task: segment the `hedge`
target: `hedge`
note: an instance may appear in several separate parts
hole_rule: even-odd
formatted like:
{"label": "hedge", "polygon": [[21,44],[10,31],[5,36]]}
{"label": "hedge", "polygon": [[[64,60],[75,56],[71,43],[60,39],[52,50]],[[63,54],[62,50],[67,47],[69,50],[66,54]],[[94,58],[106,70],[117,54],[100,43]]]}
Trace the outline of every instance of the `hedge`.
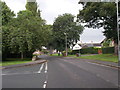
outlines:
{"label": "hedge", "polygon": [[[80,53],[83,54],[98,54],[98,50],[102,50],[102,53],[105,54],[110,54],[114,53],[114,47],[98,48],[90,47],[88,48],[84,48],[80,50]],[[79,50],[75,50],[70,53],[68,54],[74,54],[79,53]]]}
{"label": "hedge", "polygon": [[[80,53],[83,54],[97,54],[98,52],[98,48],[90,47],[88,48],[84,48],[80,50]],[[72,51],[72,55],[73,54],[79,53],[79,50],[76,50]]]}
{"label": "hedge", "polygon": [[102,53],[105,54],[110,54],[114,53],[114,47],[105,47],[107,48],[102,48]]}

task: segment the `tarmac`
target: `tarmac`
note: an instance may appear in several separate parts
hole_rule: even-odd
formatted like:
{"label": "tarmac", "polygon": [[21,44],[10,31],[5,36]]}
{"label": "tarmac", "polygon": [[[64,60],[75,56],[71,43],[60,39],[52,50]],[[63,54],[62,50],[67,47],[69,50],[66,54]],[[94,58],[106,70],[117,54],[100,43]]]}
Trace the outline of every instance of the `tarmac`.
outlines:
{"label": "tarmac", "polygon": [[[107,66],[108,66],[120,69],[120,60],[118,63],[105,61],[98,60],[86,59],[80,59],[82,60],[93,63],[100,64]],[[74,57],[66,57],[69,58],[76,58]],[[77,59],[78,59],[78,58],[77,57]]]}
{"label": "tarmac", "polygon": [[[48,61],[46,60],[45,60],[39,59],[41,60],[34,61],[27,63],[19,64],[6,66],[0,66],[0,69],[4,69],[15,68],[20,67],[33,65],[40,64]],[[87,61],[93,63],[101,64],[107,66],[108,66],[120,69],[120,60],[119,63],[110,62],[97,60],[81,59],[82,60]],[[73,57],[64,57],[67,58],[75,58]]]}

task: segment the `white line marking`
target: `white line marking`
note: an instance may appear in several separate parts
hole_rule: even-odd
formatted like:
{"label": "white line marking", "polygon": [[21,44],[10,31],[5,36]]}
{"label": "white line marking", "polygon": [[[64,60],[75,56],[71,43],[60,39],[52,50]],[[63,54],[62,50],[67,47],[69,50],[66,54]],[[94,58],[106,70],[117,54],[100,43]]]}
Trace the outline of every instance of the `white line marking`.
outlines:
{"label": "white line marking", "polygon": [[47,73],[48,69],[47,63],[46,61],[45,73]]}
{"label": "white line marking", "polygon": [[43,88],[46,88],[47,84],[47,81],[45,81],[43,85]]}
{"label": "white line marking", "polygon": [[26,72],[28,73],[24,72],[25,73],[12,73],[4,74],[0,74],[4,76],[5,75],[17,75],[30,74],[37,74],[39,72]]}
{"label": "white line marking", "polygon": [[43,63],[40,68],[38,72],[39,73],[41,73],[42,69],[43,69],[44,63]]}
{"label": "white line marking", "polygon": [[47,85],[47,81],[45,81],[43,87],[44,88],[46,88]]}
{"label": "white line marking", "polygon": [[8,75],[6,74],[0,74],[3,75]]}
{"label": "white line marking", "polygon": [[46,88],[47,85],[45,84],[44,83],[43,88]]}
{"label": "white line marking", "polygon": [[90,62],[86,62],[88,63],[101,66],[108,67],[110,66],[108,66],[99,64]]}
{"label": "white line marking", "polygon": [[[88,63],[100,66],[111,68],[113,69],[112,67],[100,64],[90,62],[86,62]],[[115,69],[117,68],[113,68]]]}

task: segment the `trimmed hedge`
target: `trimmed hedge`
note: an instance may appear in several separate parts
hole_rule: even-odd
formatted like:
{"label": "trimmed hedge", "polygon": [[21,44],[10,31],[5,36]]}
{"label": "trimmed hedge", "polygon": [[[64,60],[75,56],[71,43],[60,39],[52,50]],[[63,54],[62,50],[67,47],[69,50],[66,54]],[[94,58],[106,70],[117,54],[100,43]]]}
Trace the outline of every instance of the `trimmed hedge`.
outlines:
{"label": "trimmed hedge", "polygon": [[[114,53],[114,47],[98,48],[90,47],[88,48],[84,48],[80,50],[80,53],[83,54],[98,54],[98,50],[102,50],[102,53],[105,54],[110,54]],[[74,54],[79,53],[79,50],[75,50],[70,53],[68,54]]]}
{"label": "trimmed hedge", "polygon": [[105,54],[110,54],[114,53],[114,47],[105,47],[107,48],[102,48],[102,53]]}

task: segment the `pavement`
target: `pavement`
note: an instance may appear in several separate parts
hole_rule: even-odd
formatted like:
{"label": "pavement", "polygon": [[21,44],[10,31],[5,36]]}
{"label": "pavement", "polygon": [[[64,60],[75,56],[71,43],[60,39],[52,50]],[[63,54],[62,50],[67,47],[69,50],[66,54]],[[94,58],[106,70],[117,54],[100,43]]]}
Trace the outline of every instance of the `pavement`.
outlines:
{"label": "pavement", "polygon": [[61,57],[47,56],[43,56],[42,58],[43,60],[47,60],[47,62],[40,64],[30,65],[26,67],[13,68],[3,69],[2,72],[2,87],[5,88],[108,88],[108,89],[111,88],[118,88],[118,86],[120,86],[118,83],[118,69],[116,68],[103,65],[90,62],[86,60],[67,57]]}

